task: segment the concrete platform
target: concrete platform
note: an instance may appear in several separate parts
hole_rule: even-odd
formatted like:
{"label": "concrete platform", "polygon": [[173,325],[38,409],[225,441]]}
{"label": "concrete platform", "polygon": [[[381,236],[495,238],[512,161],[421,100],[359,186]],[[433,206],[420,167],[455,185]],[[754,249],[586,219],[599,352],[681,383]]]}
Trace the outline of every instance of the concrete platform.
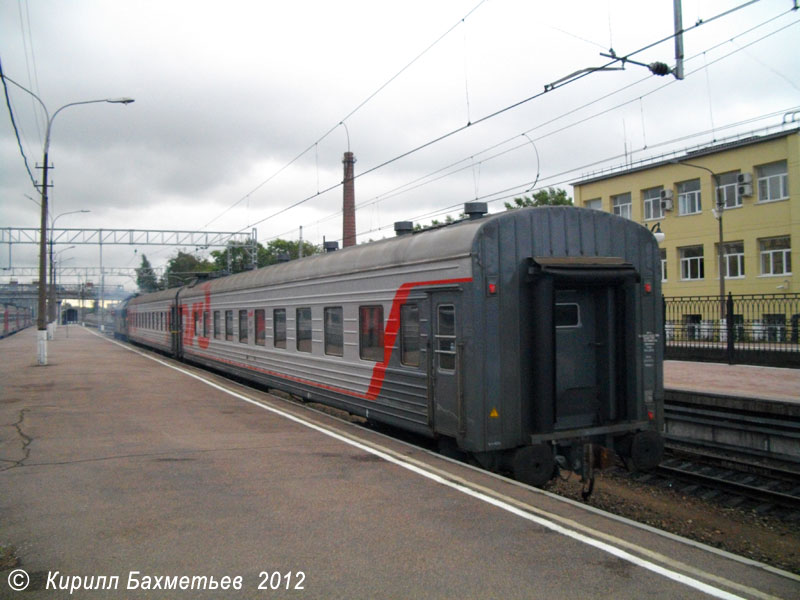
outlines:
{"label": "concrete platform", "polygon": [[664,387],[668,390],[708,393],[732,397],[782,402],[800,405],[800,369],[777,368],[745,365],[736,365],[683,361],[664,361]]}
{"label": "concrete platform", "polygon": [[[271,597],[346,598],[592,598],[799,597],[800,578],[644,527],[471,468],[172,361],[151,358],[79,327],[60,328],[48,348],[50,366],[35,367],[35,329],[0,341],[0,546],[13,546],[20,562],[0,572],[0,598],[248,598]],[[209,590],[210,582],[240,582],[240,590]],[[26,592],[15,594],[9,586],[25,581],[20,569],[30,578]],[[164,589],[164,585],[204,584],[199,590]],[[112,589],[85,591],[101,582]],[[51,588],[79,584],[75,591]]]}

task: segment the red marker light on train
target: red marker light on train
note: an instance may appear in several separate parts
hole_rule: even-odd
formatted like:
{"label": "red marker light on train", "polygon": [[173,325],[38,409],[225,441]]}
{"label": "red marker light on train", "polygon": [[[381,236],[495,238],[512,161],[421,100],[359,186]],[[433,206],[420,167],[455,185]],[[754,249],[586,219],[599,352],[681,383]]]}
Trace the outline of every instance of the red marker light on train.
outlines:
{"label": "red marker light on train", "polygon": [[490,295],[492,295],[496,294],[497,290],[497,285],[494,283],[489,283],[488,286],[488,290]]}

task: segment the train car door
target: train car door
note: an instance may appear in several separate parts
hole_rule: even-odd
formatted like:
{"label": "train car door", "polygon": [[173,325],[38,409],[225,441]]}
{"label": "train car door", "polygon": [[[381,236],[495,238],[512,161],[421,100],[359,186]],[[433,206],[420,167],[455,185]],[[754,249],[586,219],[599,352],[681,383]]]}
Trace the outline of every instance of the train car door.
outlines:
{"label": "train car door", "polygon": [[169,326],[171,337],[171,348],[173,356],[178,359],[182,358],[182,312],[181,307],[177,302],[170,307],[170,322]]}
{"label": "train car door", "polygon": [[464,419],[462,414],[461,365],[461,326],[460,295],[456,292],[438,292],[431,295],[431,308],[430,331],[431,346],[429,371],[433,382],[432,386],[434,410],[434,417],[436,432],[456,436]]}
{"label": "train car door", "polygon": [[596,421],[600,407],[599,371],[602,360],[609,351],[609,339],[607,327],[598,327],[598,321],[603,303],[600,298],[602,290],[580,289],[556,290],[554,321],[556,332],[556,400],[555,429],[563,429],[590,426]]}

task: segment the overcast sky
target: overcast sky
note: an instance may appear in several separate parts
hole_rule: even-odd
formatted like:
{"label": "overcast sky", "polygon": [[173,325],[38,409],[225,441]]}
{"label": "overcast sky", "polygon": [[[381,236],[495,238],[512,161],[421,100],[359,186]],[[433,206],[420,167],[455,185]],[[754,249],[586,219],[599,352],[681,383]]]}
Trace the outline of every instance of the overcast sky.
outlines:
{"label": "overcast sky", "polygon": [[[302,224],[307,241],[340,240],[342,187],[316,195],[342,182],[342,154],[350,147],[356,157],[356,197],[359,242],[393,235],[394,220],[427,222],[476,197],[490,201],[490,212],[502,210],[504,200],[524,194],[538,177],[537,187],[563,187],[594,170],[782,123],[783,113],[800,109],[800,15],[790,0],[763,0],[716,20],[711,19],[745,1],[683,0],[683,28],[705,22],[684,35],[686,80],[652,76],[647,69],[629,63],[625,70],[594,73],[543,94],[545,86],[579,70],[608,64],[601,51],[625,56],[673,34],[673,0],[624,0],[552,2],[528,0],[282,1],[180,1],[0,0],[0,57],[5,75],[40,96],[51,114],[67,102],[132,96],[133,105],[99,104],[66,108],[54,121],[50,146],[52,216],[83,209],[92,212],[59,217],[57,228],[158,229],[237,231],[256,227],[262,244],[276,237],[295,239]],[[39,227],[37,198],[17,143],[6,106],[0,120],[0,227]],[[11,104],[31,170],[40,180],[45,121],[35,100],[9,83]],[[104,248],[104,266],[139,266],[142,251],[158,267],[178,248],[117,246]],[[98,247],[79,247],[62,253],[65,266],[98,266]],[[672,39],[630,57],[637,61],[675,63]],[[37,266],[37,247],[14,245],[13,267]],[[468,124],[472,126],[379,168],[383,164]],[[488,116],[537,94],[542,95],[492,118]],[[9,266],[8,246],[0,248],[0,267]],[[305,199],[309,200],[272,218],[272,214]],[[132,280],[112,280],[134,290]]]}

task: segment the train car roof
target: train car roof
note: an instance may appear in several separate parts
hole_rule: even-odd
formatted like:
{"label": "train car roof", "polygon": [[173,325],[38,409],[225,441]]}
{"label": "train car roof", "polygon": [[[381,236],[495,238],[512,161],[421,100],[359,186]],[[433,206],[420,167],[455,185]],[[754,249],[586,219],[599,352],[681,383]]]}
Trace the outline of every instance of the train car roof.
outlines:
{"label": "train car roof", "polygon": [[[211,280],[199,280],[182,288],[173,288],[137,297],[129,301],[131,305],[162,300],[173,300],[180,289],[182,296],[208,289],[213,293],[226,292],[304,280],[340,276],[348,273],[361,272],[468,256],[473,252],[481,229],[489,224],[510,221],[532,224],[534,230],[542,231],[572,226],[595,229],[611,236],[612,226],[640,229],[642,234],[653,237],[646,228],[632,221],[605,212],[568,206],[516,209],[476,219],[467,219],[448,225],[350,247],[340,250],[311,256]],[[557,235],[553,230],[548,234]]]}

